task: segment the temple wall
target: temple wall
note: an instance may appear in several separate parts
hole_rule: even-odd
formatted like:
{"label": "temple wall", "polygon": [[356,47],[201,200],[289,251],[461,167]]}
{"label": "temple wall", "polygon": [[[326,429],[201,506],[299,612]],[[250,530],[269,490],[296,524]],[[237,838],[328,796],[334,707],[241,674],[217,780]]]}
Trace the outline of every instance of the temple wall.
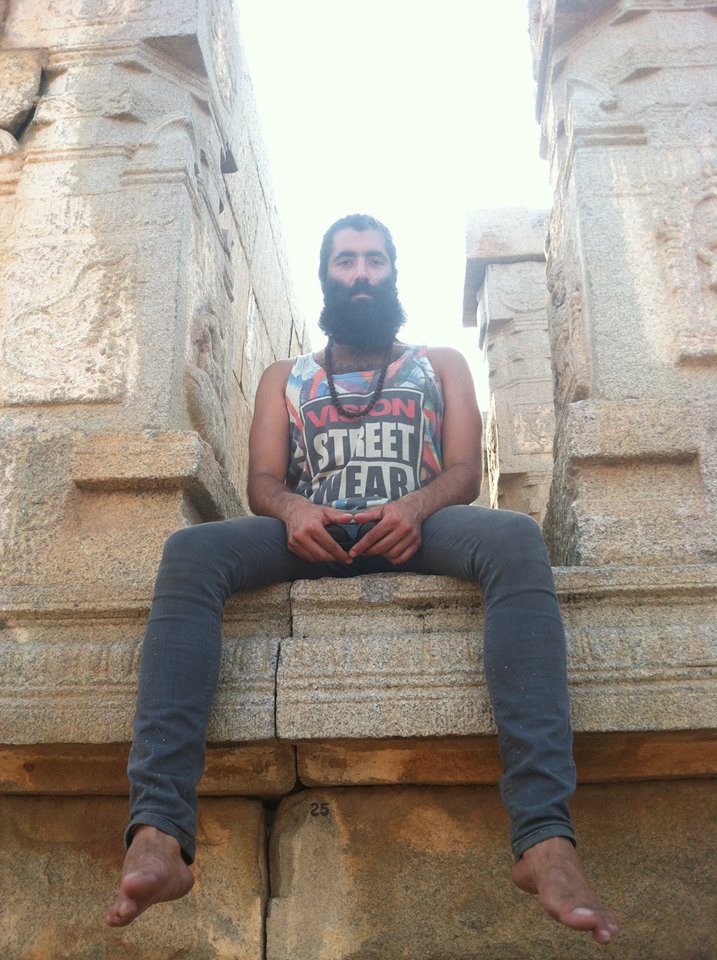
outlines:
{"label": "temple wall", "polygon": [[[577,959],[596,955],[593,942],[555,924],[509,881],[508,823],[499,801],[500,761],[482,663],[482,601],[472,586],[449,578],[392,575],[280,585],[229,600],[220,681],[210,723],[207,765],[200,789],[197,885],[188,898],[154,908],[126,930],[107,929],[101,918],[119,877],[127,797],[125,772],[140,644],[162,540],[175,526],[244,513],[246,432],[258,373],[270,359],[301,351],[306,340],[295,310],[249,84],[228,0],[46,0],[1,4],[3,73],[16,78],[0,96],[0,380],[2,584],[0,592],[0,950],[4,960],[232,960]],[[557,378],[554,493],[547,519],[566,634],[579,787],[573,804],[581,853],[598,890],[623,918],[623,932],[609,949],[618,960],[706,960],[717,955],[715,845],[717,591],[711,492],[715,483],[711,318],[676,310],[685,295],[698,307],[710,296],[710,242],[700,243],[691,273],[661,271],[659,257],[690,259],[685,216],[706,235],[711,199],[699,192],[695,154],[713,164],[711,44],[717,20],[706,3],[562,0],[531,7],[544,130],[557,188],[549,228],[547,308],[552,375]],[[546,267],[535,224],[523,217],[500,226],[512,252],[486,249],[491,231],[476,226],[471,261],[484,261],[481,279],[469,288],[494,360],[494,473],[528,513],[543,510],[525,477],[548,455],[548,360],[538,279]],[[541,449],[508,448],[524,405],[536,404],[522,419]],[[655,157],[673,171],[654,189],[637,168]],[[649,233],[662,200],[674,203],[662,233]],[[677,117],[691,135],[673,144]],[[672,326],[659,299],[672,296]],[[682,515],[685,536],[668,541]]]}
{"label": "temple wall", "polygon": [[[162,542],[179,525],[245,514],[246,444],[258,374],[269,361],[301,350],[305,335],[293,299],[250,85],[229,2],[24,3],[5,6],[0,57],[8,83],[0,96],[1,141],[0,162],[0,423],[3,643],[2,700],[9,742],[100,740],[127,736],[127,718],[112,709],[134,685],[139,639]],[[74,676],[87,699],[67,689],[67,676]],[[104,706],[82,712],[75,704],[92,701]]]}
{"label": "temple wall", "polygon": [[[0,783],[4,809],[0,952],[4,958],[166,956],[187,949],[205,957],[203,915],[215,933],[217,956],[259,955],[263,944],[264,814],[261,800],[238,797],[283,794],[295,784],[293,750],[272,740],[261,752],[249,745],[238,764],[227,750],[215,756],[215,789],[234,798],[207,806],[202,829],[211,850],[235,827],[224,861],[214,859],[205,914],[168,932],[166,917],[122,938],[103,928],[101,885],[116,882],[127,790],[124,773],[141,639],[163,539],[178,526],[246,513],[247,438],[258,377],[269,361],[305,350],[305,325],[296,308],[250,83],[230,0],[11,1],[0,4],[0,550]],[[216,722],[211,734],[222,740],[272,738],[275,658],[279,638],[288,632],[288,591],[279,589],[227,618],[222,703],[247,702],[238,722]],[[224,929],[238,898],[248,925],[236,937]],[[234,884],[242,857],[248,862],[239,887]],[[100,793],[99,804],[81,798]]]}
{"label": "temple wall", "polygon": [[714,563],[717,558],[717,498],[715,494],[717,383],[717,287],[714,258],[717,241],[717,118],[713,94],[717,78],[715,6],[697,2],[597,2],[587,7],[560,0],[532,4],[532,33],[540,77],[538,99],[545,153],[550,162],[557,193],[549,227],[547,267],[552,348],[556,379],[556,469],[546,530],[555,563],[598,565],[609,563]]}
{"label": "temple wall", "polygon": [[488,364],[490,406],[484,427],[490,507],[526,512],[542,525],[546,510],[553,469],[552,451],[554,428],[553,393],[545,289],[545,258],[544,254],[547,212],[515,208],[475,211],[468,218],[466,234],[466,281],[464,291],[464,325],[479,327],[479,345]]}

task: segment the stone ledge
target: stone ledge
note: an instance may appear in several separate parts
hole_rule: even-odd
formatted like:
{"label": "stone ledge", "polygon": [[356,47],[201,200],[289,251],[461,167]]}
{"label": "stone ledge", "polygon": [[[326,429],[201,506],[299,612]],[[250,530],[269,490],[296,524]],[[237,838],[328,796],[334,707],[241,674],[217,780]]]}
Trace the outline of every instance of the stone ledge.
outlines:
{"label": "stone ledge", "polygon": [[[0,746],[0,794],[82,795],[87,796],[125,796],[129,790],[126,772],[129,744],[112,744],[49,744]],[[228,746],[208,745],[205,772],[197,790],[201,796],[237,796],[275,799],[291,792],[296,783],[296,765],[295,748],[290,744],[277,741],[258,742]]]}
{"label": "stone ledge", "polygon": [[144,431],[140,433],[94,435],[83,440],[75,450],[72,471],[73,482],[80,488],[103,490],[178,488],[185,490],[194,501],[204,517],[211,520],[246,515],[248,511],[241,497],[225,471],[216,460],[210,446],[194,431]]}
{"label": "stone ledge", "polygon": [[[348,580],[301,582],[292,585],[293,636],[282,642],[277,681],[277,734],[289,740],[475,736],[495,734],[481,660],[482,606],[478,592],[467,583],[449,578],[389,574]],[[685,566],[556,569],[555,574],[567,632],[573,720],[576,731],[589,732],[709,729],[717,728],[717,702],[713,691],[717,668],[717,567]]]}
{"label": "stone ledge", "polygon": [[[13,744],[100,743],[125,743],[130,740],[141,644],[148,610],[146,603],[138,603],[133,607],[54,612],[5,607],[0,652],[0,724],[5,742]],[[276,659],[281,639],[290,631],[289,587],[284,583],[231,599],[226,608],[220,685],[208,733],[210,741],[227,743],[274,739],[274,720]]]}
{"label": "stone ledge", "polygon": [[[363,786],[387,784],[454,785],[493,784],[498,782],[502,769],[496,737],[462,738],[427,740],[408,739],[298,742],[297,747],[298,777],[306,787]],[[574,751],[579,783],[594,783],[651,779],[675,779],[717,776],[717,731],[643,733],[575,734]]]}
{"label": "stone ledge", "polygon": [[[205,772],[198,788],[199,796],[235,796],[274,800],[291,793],[298,783],[308,788],[385,785],[424,785],[451,786],[497,784],[502,771],[496,737],[467,737],[426,740],[410,739],[285,742],[274,740],[228,746],[208,744]],[[596,783],[717,777],[717,730],[644,733],[576,734],[574,748],[579,783]],[[127,796],[128,784],[126,772],[129,744],[45,744],[0,746],[0,795],[89,796]]]}
{"label": "stone ledge", "polygon": [[[226,610],[222,675],[209,729],[209,741],[224,745],[282,740],[300,743],[300,754],[306,757],[306,741],[407,740],[490,737],[495,733],[481,662],[482,603],[478,591],[462,580],[389,574],[369,577],[283,584],[230,600]],[[567,629],[573,717],[576,732],[590,734],[641,734],[717,730],[717,699],[714,695],[717,657],[717,566],[559,568],[554,571]],[[147,605],[137,603],[134,608],[53,612],[6,608],[0,647],[0,721],[6,742],[14,744],[110,744],[129,741],[139,652]],[[662,775],[663,761],[655,754],[654,769]],[[693,752],[687,772],[698,773]]]}

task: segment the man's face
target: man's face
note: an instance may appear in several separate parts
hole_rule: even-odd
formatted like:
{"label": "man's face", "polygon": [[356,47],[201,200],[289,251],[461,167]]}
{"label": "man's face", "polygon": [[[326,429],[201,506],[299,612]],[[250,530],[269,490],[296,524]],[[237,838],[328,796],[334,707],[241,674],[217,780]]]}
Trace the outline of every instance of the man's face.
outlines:
{"label": "man's face", "polygon": [[370,297],[370,288],[393,276],[393,271],[382,234],[376,230],[359,231],[351,229],[339,230],[334,236],[331,253],[329,257],[327,275],[329,280],[334,280],[354,290],[349,299],[358,299]]}
{"label": "man's face", "polygon": [[358,231],[349,228],[338,231],[333,238],[327,268],[327,276],[323,286],[325,306],[319,323],[326,333],[338,342],[361,348],[386,349],[392,342],[405,317],[397,297],[394,271],[387,252],[383,235],[377,230]]}

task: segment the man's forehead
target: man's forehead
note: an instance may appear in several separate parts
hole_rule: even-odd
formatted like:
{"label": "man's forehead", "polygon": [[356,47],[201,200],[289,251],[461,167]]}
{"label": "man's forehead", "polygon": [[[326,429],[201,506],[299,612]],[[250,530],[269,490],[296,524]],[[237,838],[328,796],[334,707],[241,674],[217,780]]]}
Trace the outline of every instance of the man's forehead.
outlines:
{"label": "man's forehead", "polygon": [[332,244],[331,257],[335,256],[340,253],[380,253],[388,257],[385,238],[381,232],[375,229],[368,229],[361,231],[348,228],[337,231],[332,238]]}

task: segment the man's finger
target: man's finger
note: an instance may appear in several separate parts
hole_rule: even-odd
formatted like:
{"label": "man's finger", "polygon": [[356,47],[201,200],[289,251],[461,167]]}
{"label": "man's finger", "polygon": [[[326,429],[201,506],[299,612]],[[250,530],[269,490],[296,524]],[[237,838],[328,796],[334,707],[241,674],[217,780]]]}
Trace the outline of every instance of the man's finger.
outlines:
{"label": "man's finger", "polygon": [[410,536],[399,541],[386,555],[387,559],[394,565],[399,565],[408,561],[417,551],[420,547],[421,543],[420,539]]}
{"label": "man's finger", "polygon": [[358,523],[374,521],[379,521],[383,518],[385,505],[366,509],[351,515],[353,520]]}
{"label": "man's finger", "polygon": [[350,563],[352,559],[349,555],[324,529],[317,538],[317,542],[330,554],[330,559],[338,561],[342,563]]}
{"label": "man's finger", "polygon": [[348,512],[326,507],[323,511],[323,518],[326,524],[331,523],[337,523],[344,524],[353,522],[355,518],[355,514]]}
{"label": "man's finger", "polygon": [[358,556],[363,554],[371,556],[384,556],[396,546],[400,539],[400,534],[391,527],[385,527],[380,522],[359,540],[349,553],[350,556]]}
{"label": "man's finger", "polygon": [[303,558],[312,562],[327,562],[336,561],[346,564],[352,561],[347,554],[322,526],[309,530],[305,530],[300,535],[295,535],[289,544],[289,548]]}

